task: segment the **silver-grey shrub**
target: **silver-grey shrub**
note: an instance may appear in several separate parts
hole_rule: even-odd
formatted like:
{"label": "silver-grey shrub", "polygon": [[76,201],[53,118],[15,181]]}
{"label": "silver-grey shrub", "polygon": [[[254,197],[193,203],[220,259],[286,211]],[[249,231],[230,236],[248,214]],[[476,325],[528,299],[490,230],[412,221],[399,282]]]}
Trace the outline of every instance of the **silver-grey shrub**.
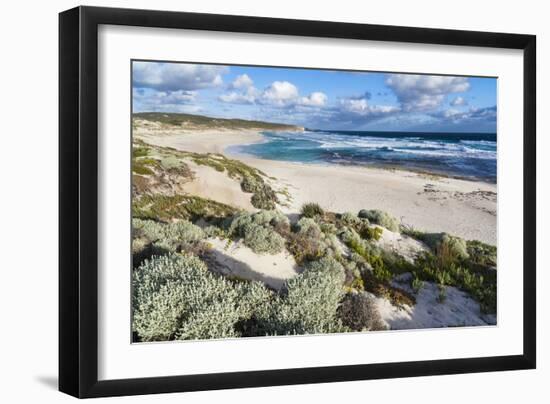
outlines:
{"label": "silver-grey shrub", "polygon": [[285,243],[284,238],[277,233],[271,228],[251,223],[246,225],[243,230],[244,236],[243,240],[245,245],[252,249],[255,253],[262,254],[275,254],[279,253],[283,250]]}
{"label": "silver-grey shrub", "polygon": [[307,233],[319,236],[321,233],[321,229],[320,227],[314,219],[306,217],[302,217],[296,224],[296,228],[299,233]]}
{"label": "silver-grey shrub", "polygon": [[283,214],[277,211],[271,210],[263,210],[255,213],[251,213],[243,212],[236,215],[232,220],[228,227],[228,233],[236,237],[242,237],[245,245],[252,249],[255,252],[261,254],[277,254],[283,250],[285,243],[284,238],[273,229],[279,226],[289,227],[289,219]]}
{"label": "silver-grey shrub", "polygon": [[134,230],[142,234],[145,238],[161,247],[170,251],[175,251],[178,245],[193,243],[204,239],[206,236],[205,232],[199,227],[188,221],[184,220],[172,223],[160,223],[155,221],[149,220],[133,219],[133,224]]}
{"label": "silver-grey shrub", "polygon": [[258,304],[258,300],[263,300],[271,293],[261,285],[237,287],[228,280],[209,272],[205,264],[196,257],[171,254],[146,260],[133,274],[133,330],[137,332],[142,341],[161,341],[173,339],[197,339],[233,337],[238,336],[234,326],[239,320],[249,315],[252,307]]}
{"label": "silver-grey shrub", "polygon": [[289,220],[283,213],[273,210],[262,210],[254,213],[242,212],[234,216],[228,227],[228,232],[233,235],[238,236],[244,236],[244,231],[247,225],[253,224],[265,227],[274,227],[280,225],[289,225]]}
{"label": "silver-grey shrub", "polygon": [[342,266],[334,259],[330,257],[324,257],[319,260],[308,263],[303,273],[287,281],[286,290],[286,295],[275,300],[263,321],[266,333],[273,335],[284,335],[341,332],[345,330],[337,315],[339,303],[343,296],[344,271]]}
{"label": "silver-grey shrub", "polygon": [[364,210],[360,210],[358,216],[362,218],[368,219],[371,222],[379,225],[391,231],[395,232],[399,232],[399,221],[394,217],[386,212],[379,210]]}

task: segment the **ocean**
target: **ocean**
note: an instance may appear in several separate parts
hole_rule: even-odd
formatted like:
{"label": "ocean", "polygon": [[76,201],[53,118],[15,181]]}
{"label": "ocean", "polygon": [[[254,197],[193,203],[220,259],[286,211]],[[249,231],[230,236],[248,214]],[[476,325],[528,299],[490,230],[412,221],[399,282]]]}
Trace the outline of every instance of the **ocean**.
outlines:
{"label": "ocean", "polygon": [[340,131],[307,130],[303,132],[263,132],[264,142],[246,145],[235,145],[228,149],[229,153],[250,155],[257,158],[307,163],[342,164],[360,165],[391,168],[400,168],[462,178],[477,179],[496,183],[497,157],[496,133],[438,133],[404,132]]}

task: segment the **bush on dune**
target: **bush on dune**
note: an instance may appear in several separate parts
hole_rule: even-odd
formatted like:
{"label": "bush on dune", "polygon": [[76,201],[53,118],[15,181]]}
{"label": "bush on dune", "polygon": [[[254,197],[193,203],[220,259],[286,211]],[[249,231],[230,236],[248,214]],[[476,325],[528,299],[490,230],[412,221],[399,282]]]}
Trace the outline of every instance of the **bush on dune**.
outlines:
{"label": "bush on dune", "polygon": [[270,308],[259,321],[264,332],[271,335],[286,335],[320,333],[341,332],[346,330],[337,316],[339,303],[343,296],[343,290],[344,274],[342,266],[335,260],[329,257],[308,263],[303,273],[287,282],[286,294],[274,301]]}
{"label": "bush on dune", "polygon": [[242,237],[244,244],[250,248],[255,252],[261,254],[276,254],[282,251],[285,244],[285,240],[280,234],[275,231],[275,228],[289,228],[289,219],[283,214],[276,211],[261,211],[254,213],[249,213],[243,212],[235,216],[230,222],[228,226],[228,233],[235,237]]}
{"label": "bush on dune", "polygon": [[382,236],[383,230],[381,227],[369,226],[365,226],[361,231],[361,237],[362,237],[367,240],[372,240],[376,241],[380,240],[381,236]]}
{"label": "bush on dune", "polygon": [[244,244],[250,248],[256,253],[261,254],[275,254],[280,253],[283,249],[286,241],[277,233],[273,229],[254,224],[248,224],[243,228],[244,236]]}
{"label": "bush on dune", "polygon": [[342,214],[341,214],[339,218],[342,223],[347,226],[350,226],[356,229],[360,228],[363,224],[369,224],[368,220],[364,220],[356,215],[350,212],[346,212]]}
{"label": "bush on dune", "polygon": [[196,257],[173,255],[155,257],[144,262],[133,274],[133,330],[136,331],[142,341],[161,341],[173,339],[190,339],[223,338],[240,336],[234,326],[242,319],[248,317],[259,302],[269,300],[271,292],[258,282],[237,287],[225,278],[215,275],[208,271],[205,264]]}
{"label": "bush on dune", "polygon": [[364,209],[359,211],[358,217],[362,218],[367,219],[371,222],[379,225],[391,231],[395,232],[399,232],[399,222],[397,219],[386,212],[379,210],[366,210]]}
{"label": "bush on dune", "polygon": [[301,214],[306,217],[309,218],[313,218],[321,216],[321,218],[324,214],[324,211],[318,203],[307,203],[301,206]]}
{"label": "bush on dune", "polygon": [[467,252],[471,260],[475,263],[479,265],[491,267],[496,267],[497,263],[497,247],[475,240],[470,240],[466,242],[467,248]]}
{"label": "bush on dune", "polygon": [[267,227],[276,227],[281,226],[285,227],[290,226],[289,219],[283,214],[274,210],[263,210],[255,213],[241,212],[231,218],[228,223],[227,228],[229,234],[236,236],[244,236],[245,227],[251,224]]}
{"label": "bush on dune", "polygon": [[384,330],[387,328],[384,323],[377,309],[373,298],[361,293],[352,293],[346,295],[338,309],[338,315],[344,326],[348,327],[352,330],[357,331],[371,331]]}
{"label": "bush on dune", "polygon": [[205,232],[199,227],[185,220],[172,223],[163,223],[150,220],[133,219],[132,223],[133,227],[133,238],[132,243],[133,263],[134,267],[138,266],[146,259],[154,255],[164,255],[170,252],[182,252],[190,254],[199,255],[207,249],[207,244],[202,241],[206,238]]}
{"label": "bush on dune", "polygon": [[322,228],[313,218],[302,217],[294,227],[294,231],[282,232],[287,242],[287,249],[294,257],[297,263],[300,264],[311,261],[315,261],[325,256],[341,255],[341,246],[339,241],[335,234],[331,233],[329,229],[325,228],[329,232],[324,232]]}

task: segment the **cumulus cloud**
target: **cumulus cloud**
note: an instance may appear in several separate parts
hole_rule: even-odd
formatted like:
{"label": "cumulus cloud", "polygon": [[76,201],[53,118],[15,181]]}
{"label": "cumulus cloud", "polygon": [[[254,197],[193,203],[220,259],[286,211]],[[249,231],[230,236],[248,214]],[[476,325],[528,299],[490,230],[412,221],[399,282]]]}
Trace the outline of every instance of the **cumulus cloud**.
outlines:
{"label": "cumulus cloud", "polygon": [[438,108],[443,102],[448,94],[466,92],[470,86],[468,79],[464,77],[399,74],[392,74],[387,77],[385,82],[387,86],[393,90],[403,110],[407,112],[416,111],[429,111]]}
{"label": "cumulus cloud", "polygon": [[453,98],[449,104],[452,106],[464,106],[468,104],[466,100],[462,97],[458,96],[454,98]]}
{"label": "cumulus cloud", "polygon": [[228,69],[223,66],[176,63],[133,62],[133,86],[139,88],[147,88],[159,91],[192,91],[212,87],[220,86],[223,82],[221,75]]}
{"label": "cumulus cloud", "polygon": [[325,93],[319,92],[314,92],[312,93],[306,97],[302,97],[298,100],[297,104],[304,106],[309,106],[320,107],[324,106],[327,102],[328,98]]}
{"label": "cumulus cloud", "polygon": [[328,97],[323,92],[314,92],[306,96],[301,96],[297,87],[293,84],[287,81],[274,81],[262,91],[254,87],[252,79],[245,74],[239,76],[230,84],[229,88],[237,91],[231,91],[218,96],[218,100],[229,103],[248,104],[258,104],[267,106],[288,108],[305,107],[322,107],[327,103]]}
{"label": "cumulus cloud", "polygon": [[287,81],[276,81],[266,88],[262,94],[262,100],[267,103],[281,106],[286,104],[298,98],[298,90],[296,86],[291,83]]}
{"label": "cumulus cloud", "polygon": [[230,84],[230,88],[235,89],[247,89],[253,86],[253,81],[247,74],[244,74],[237,76],[234,81]]}

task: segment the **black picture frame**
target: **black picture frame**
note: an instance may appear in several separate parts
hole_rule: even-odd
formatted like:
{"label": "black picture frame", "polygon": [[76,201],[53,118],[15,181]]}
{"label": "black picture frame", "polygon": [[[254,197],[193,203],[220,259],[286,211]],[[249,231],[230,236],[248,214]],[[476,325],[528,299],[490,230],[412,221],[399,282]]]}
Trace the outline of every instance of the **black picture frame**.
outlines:
{"label": "black picture frame", "polygon": [[[59,391],[81,398],[299,384],[510,370],[536,368],[536,192],[536,36],[527,35],[435,29],[269,18],[109,8],[78,7],[59,14],[59,296]],[[523,51],[524,69],[523,109],[524,169],[523,210],[524,227],[523,244],[523,353],[519,355],[490,357],[272,370],[98,381],[98,364],[98,141],[98,28],[99,24],[200,30],[399,42],[518,49]]]}

